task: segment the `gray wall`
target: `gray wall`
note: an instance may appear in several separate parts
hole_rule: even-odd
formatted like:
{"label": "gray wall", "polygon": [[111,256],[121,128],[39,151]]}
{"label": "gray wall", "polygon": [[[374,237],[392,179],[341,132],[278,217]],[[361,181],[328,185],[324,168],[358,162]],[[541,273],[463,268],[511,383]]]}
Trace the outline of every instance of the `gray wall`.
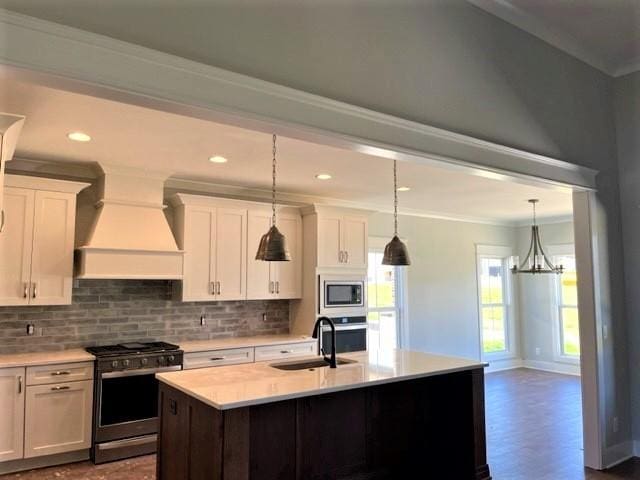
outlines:
{"label": "gray wall", "polygon": [[616,121],[620,178],[621,201],[623,224],[625,269],[629,333],[628,339],[630,354],[630,371],[635,373],[631,376],[631,389],[634,435],[635,441],[640,441],[640,377],[636,374],[640,360],[640,296],[638,290],[640,283],[640,72],[616,79]]}
{"label": "gray wall", "polygon": [[[400,235],[407,240],[412,262],[411,266],[407,267],[408,285],[407,297],[409,314],[410,348],[425,351],[474,358],[478,358],[480,352],[476,258],[476,244],[515,246],[515,229],[511,227],[478,224],[408,216],[401,216],[399,221]],[[370,216],[369,231],[370,236],[389,237],[393,235],[393,219],[391,215],[378,213]]]}
{"label": "gray wall", "polygon": [[[221,337],[289,333],[289,301],[203,302],[177,302],[171,300],[171,283],[167,281],[115,280],[76,280],[73,291],[73,304],[63,306],[0,307],[0,354],[78,348],[129,341],[165,340],[171,342],[208,339]],[[34,323],[40,335],[26,336],[26,323]],[[200,326],[200,315],[207,316],[207,326]],[[263,321],[263,313],[267,314],[267,322]]]}
{"label": "gray wall", "polygon": [[629,431],[612,432],[611,419],[615,413],[623,427],[630,422],[626,320],[624,314],[622,250],[613,106],[613,79],[538,39],[468,4],[463,0],[361,0],[325,1],[249,0],[185,1],[178,4],[148,0],[83,1],[69,0],[1,0],[2,5],[33,15],[169,52],[181,56],[372,109],[569,161],[600,170],[597,195],[607,222],[609,259],[601,259],[606,277],[611,279],[611,335],[604,345],[604,383],[607,429],[605,443],[608,447],[629,439]]}
{"label": "gray wall", "polygon": [[[552,288],[555,280],[552,275],[529,275],[523,274],[518,276],[519,310],[518,318],[520,327],[521,349],[521,356],[523,360],[554,362],[554,342],[553,331],[555,318],[551,314],[555,301]],[[543,243],[547,251],[551,245],[572,244],[574,240],[572,221],[558,224],[544,224],[540,226],[540,232]],[[517,251],[521,259],[525,258],[529,247],[531,236],[530,226],[517,228]],[[540,348],[540,355],[536,354],[536,348]]]}

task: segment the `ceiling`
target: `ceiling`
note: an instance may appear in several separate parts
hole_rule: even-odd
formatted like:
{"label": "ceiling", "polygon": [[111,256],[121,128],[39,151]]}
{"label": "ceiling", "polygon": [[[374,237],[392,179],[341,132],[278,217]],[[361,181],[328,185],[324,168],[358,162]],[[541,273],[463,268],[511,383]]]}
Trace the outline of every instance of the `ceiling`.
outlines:
{"label": "ceiling", "polygon": [[[0,94],[0,111],[22,114],[27,117],[17,148],[16,157],[39,160],[85,164],[96,162],[170,172],[173,178],[266,191],[271,187],[271,135],[235,127],[21,82],[5,77]],[[541,198],[540,216],[561,217],[572,213],[571,196],[566,190],[551,189],[547,186],[533,186],[470,175],[459,170],[404,162],[399,164],[399,183],[412,189],[400,194],[401,210],[407,213],[492,222],[516,222],[530,217],[528,198]],[[289,138],[278,139],[278,184],[281,191],[294,195],[300,201],[313,201],[314,197],[322,197],[323,201],[363,206],[388,211],[392,204],[392,160]],[[91,143],[70,142],[67,133],[80,130],[92,136]],[[227,164],[213,164],[207,159],[215,154],[228,158]],[[334,177],[326,182],[314,178],[318,173],[329,173]]]}
{"label": "ceiling", "polygon": [[640,69],[640,0],[468,0],[473,4],[544,40],[560,49],[613,76],[623,75]]}

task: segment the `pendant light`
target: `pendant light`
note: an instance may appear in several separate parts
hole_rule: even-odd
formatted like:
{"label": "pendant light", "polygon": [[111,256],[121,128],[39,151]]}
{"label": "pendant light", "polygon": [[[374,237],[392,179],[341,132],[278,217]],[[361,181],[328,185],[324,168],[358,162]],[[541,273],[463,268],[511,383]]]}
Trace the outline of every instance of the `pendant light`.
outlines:
{"label": "pendant light", "polygon": [[544,251],[540,237],[539,230],[536,220],[536,207],[537,199],[531,199],[527,201],[532,204],[533,212],[533,224],[531,228],[531,239],[529,251],[524,261],[518,266],[517,261],[510,270],[514,273],[528,273],[532,274],[549,273],[562,274],[563,270],[563,265],[554,266]]}
{"label": "pendant light", "polygon": [[383,265],[402,266],[410,265],[410,259],[406,245],[402,242],[398,236],[398,201],[397,178],[397,161],[394,159],[393,171],[394,169],[394,235],[392,239],[385,247],[382,263]]}
{"label": "pendant light", "polygon": [[286,239],[278,229],[276,225],[276,135],[272,134],[273,145],[272,152],[273,156],[272,165],[272,224],[269,230],[261,238],[255,259],[263,261],[290,261],[291,257],[286,245]]}

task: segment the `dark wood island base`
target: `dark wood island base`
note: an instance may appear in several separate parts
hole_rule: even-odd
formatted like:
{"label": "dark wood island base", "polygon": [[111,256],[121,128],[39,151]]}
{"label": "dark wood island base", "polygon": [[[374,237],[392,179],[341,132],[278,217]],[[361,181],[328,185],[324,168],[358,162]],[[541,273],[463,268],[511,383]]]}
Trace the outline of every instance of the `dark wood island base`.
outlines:
{"label": "dark wood island base", "polygon": [[160,387],[160,429],[158,451],[158,480],[301,480],[358,479],[491,480],[486,458],[484,403],[484,374],[482,368],[452,373],[226,410],[219,410],[161,382]]}

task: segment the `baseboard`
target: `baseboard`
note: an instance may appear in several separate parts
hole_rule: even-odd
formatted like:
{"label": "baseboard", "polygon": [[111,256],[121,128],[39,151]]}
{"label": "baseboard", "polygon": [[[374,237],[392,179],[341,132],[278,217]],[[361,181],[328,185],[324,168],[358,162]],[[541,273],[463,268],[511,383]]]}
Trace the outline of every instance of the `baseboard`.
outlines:
{"label": "baseboard", "polygon": [[635,456],[634,453],[638,451],[636,449],[640,444],[640,442],[626,441],[606,448],[603,453],[603,467],[606,469],[613,467]]}
{"label": "baseboard", "polygon": [[572,364],[566,363],[531,360],[522,360],[523,367],[526,368],[550,372],[571,375],[576,376],[580,376],[580,364]]}
{"label": "baseboard", "polygon": [[84,450],[38,457],[8,461],[0,463],[0,475],[39,468],[71,463],[88,460],[90,457],[90,453],[88,449],[84,449]]}
{"label": "baseboard", "polygon": [[640,440],[637,440],[633,442],[633,450],[634,456],[639,457],[640,457]]}
{"label": "baseboard", "polygon": [[519,368],[523,368],[523,363],[522,359],[516,358],[512,358],[510,359],[506,359],[491,361],[489,361],[489,366],[485,368],[485,373],[491,373]]}

